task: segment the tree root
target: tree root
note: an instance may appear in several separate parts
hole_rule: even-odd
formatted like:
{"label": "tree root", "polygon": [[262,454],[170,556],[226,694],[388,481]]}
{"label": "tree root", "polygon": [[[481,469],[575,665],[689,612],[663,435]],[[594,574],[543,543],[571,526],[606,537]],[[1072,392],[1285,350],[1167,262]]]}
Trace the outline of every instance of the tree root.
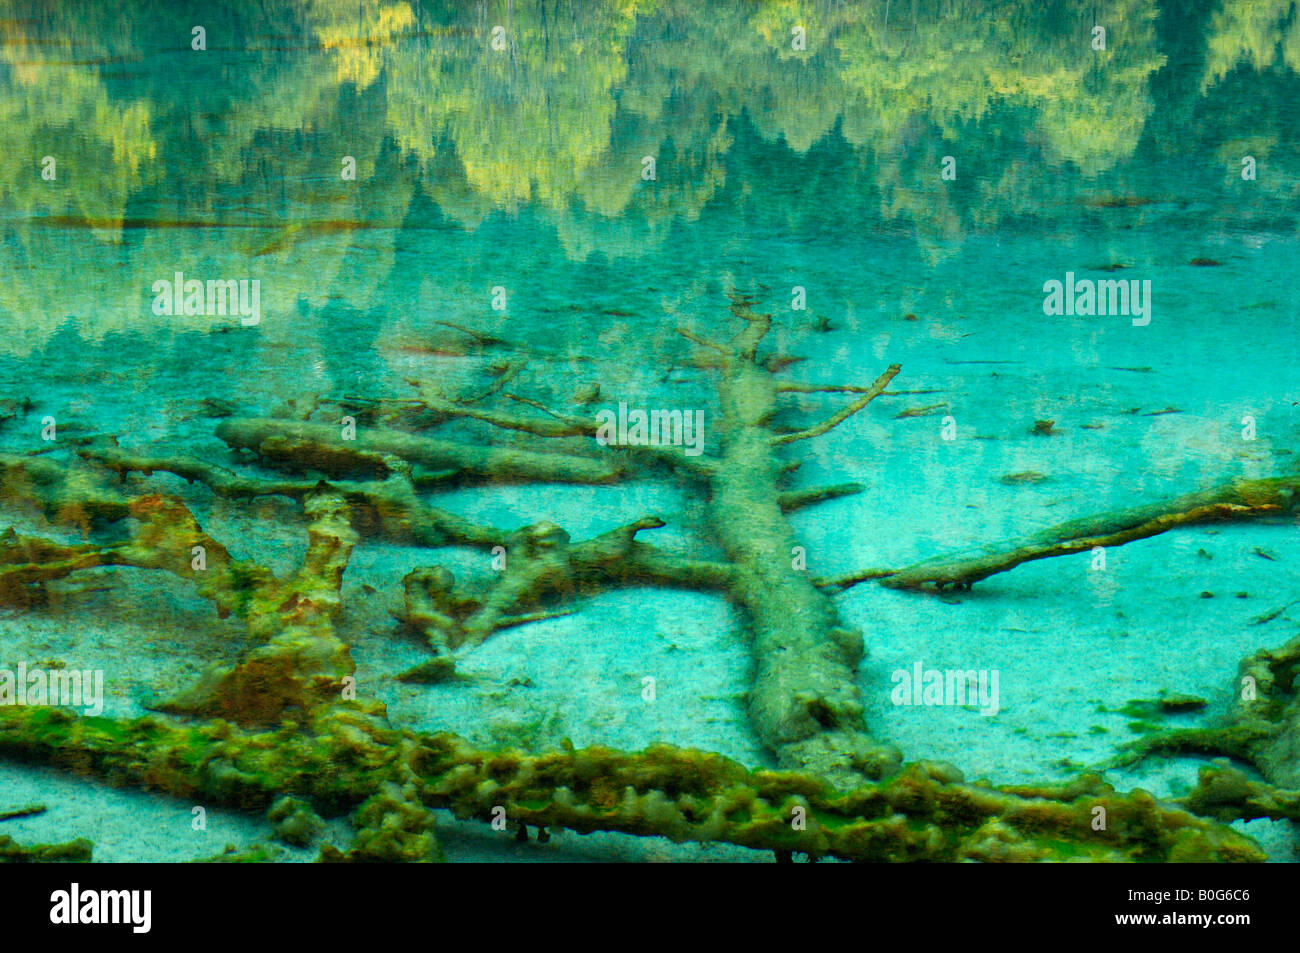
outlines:
{"label": "tree root", "polygon": [[1300,820],[1300,684],[1300,636],[1276,650],[1261,650],[1242,660],[1233,690],[1235,702],[1223,726],[1155,733],[1132,744],[1111,764],[1122,767],[1134,764],[1153,754],[1198,754],[1221,755],[1252,765],[1264,776],[1265,782],[1252,781],[1243,773],[1226,765],[1201,769],[1197,788],[1182,802],[1194,812],[1224,820],[1266,818]]}

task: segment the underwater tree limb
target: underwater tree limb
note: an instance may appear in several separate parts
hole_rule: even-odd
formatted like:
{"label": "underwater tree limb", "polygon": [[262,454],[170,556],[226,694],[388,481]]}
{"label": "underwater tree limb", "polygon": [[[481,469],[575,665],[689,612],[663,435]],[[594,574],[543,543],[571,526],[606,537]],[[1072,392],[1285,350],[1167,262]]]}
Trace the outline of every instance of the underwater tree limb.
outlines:
{"label": "underwater tree limb", "polygon": [[[222,498],[282,495],[305,500],[330,490],[349,502],[352,522],[401,543],[414,537],[427,544],[509,545],[511,568],[481,601],[451,593],[454,580],[446,570],[415,570],[405,579],[406,611],[399,617],[440,651],[479,644],[495,631],[568,613],[519,611],[546,597],[621,585],[653,585],[697,589],[724,589],[731,576],[728,565],[676,556],[635,540],[636,531],[663,526],[662,520],[652,517],[569,548],[566,533],[549,523],[509,533],[477,525],[418,502],[405,476],[394,474],[383,481],[335,481],[331,483],[267,479],[245,476],[188,456],[148,456],[126,452],[112,445],[80,450],[80,456],[118,473],[166,471],[206,485]],[[118,556],[90,546],[84,550],[59,549],[56,561],[48,550],[39,565],[26,558],[0,575],[23,584],[118,560]],[[547,565],[541,555],[548,540],[564,549],[558,565]],[[215,689],[208,685],[203,691],[210,696]]]}
{"label": "underwater tree limb", "polygon": [[51,523],[76,526],[86,533],[98,525],[114,522],[129,515],[129,501],[119,489],[110,484],[106,474],[100,470],[84,467],[71,467],[45,457],[13,454],[0,454],[0,496],[7,500],[22,501],[41,511]]}
{"label": "underwater tree limb", "polygon": [[47,810],[46,804],[41,803],[34,803],[21,807],[0,811],[0,822],[34,816],[44,814]]}
{"label": "underwater tree limb", "polygon": [[855,572],[835,577],[822,578],[815,581],[818,588],[835,592],[841,592],[867,581],[879,580],[895,574],[896,570],[886,569],[869,570]]}
{"label": "underwater tree limb", "polygon": [[679,327],[675,329],[677,333],[691,342],[697,345],[717,352],[724,355],[728,354],[727,349],[718,343],[703,337],[686,328]]}
{"label": "underwater tree limb", "polygon": [[1300,823],[1300,790],[1280,788],[1274,785],[1250,779],[1244,772],[1228,766],[1203,766],[1199,773],[1197,787],[1187,796],[1178,802],[1187,809],[1200,816],[1213,818],[1222,822],[1259,819],[1284,820]]}
{"label": "underwater tree limb", "polygon": [[[777,393],[848,393],[863,394],[871,392],[872,388],[868,386],[856,385],[826,384],[812,384],[784,381],[777,383]],[[886,390],[881,392],[880,396],[895,393]]]}
{"label": "underwater tree limb", "polygon": [[384,455],[434,469],[453,469],[478,478],[510,482],[527,481],[605,484],[616,482],[623,474],[622,468],[601,460],[560,453],[543,453],[512,448],[478,446],[376,428],[358,428],[355,440],[343,440],[341,427],[270,418],[229,418],[218,423],[216,435],[233,448],[251,450],[269,461],[322,473],[328,476],[352,476],[361,471],[385,475]]}
{"label": "underwater tree limb", "polygon": [[793,563],[798,541],[783,511],[777,484],[790,467],[779,457],[771,426],[778,413],[778,381],[758,356],[758,349],[770,326],[770,315],[754,314],[745,298],[733,295],[733,313],[747,322],[728,348],[712,345],[719,353],[720,450],[708,482],[707,520],[734,569],[728,596],[744,611],[755,668],[747,707],[757,735],[783,766],[811,771],[845,787],[893,773],[901,759],[897,750],[872,738],[866,729],[855,673],[864,652],[862,633],[844,624],[829,596]]}
{"label": "underwater tree limb", "polygon": [[737,317],[741,318],[745,323],[737,334],[733,336],[730,349],[739,360],[747,362],[757,362],[757,350],[770,330],[772,315],[768,313],[758,313],[753,310],[754,299],[751,295],[734,292],[727,293],[730,301],[729,310]]}
{"label": "underwater tree limb", "polygon": [[[888,781],[843,792],[806,773],[752,771],[717,755],[659,745],[636,754],[594,748],[537,755],[479,750],[453,735],[422,735],[390,728],[376,715],[342,703],[318,710],[310,723],[266,732],[246,732],[220,721],[185,726],[150,717],[129,721],[74,716],[56,709],[0,708],[0,756],[70,768],[118,784],[141,786],[193,800],[202,799],[244,810],[263,810],[285,793],[308,800],[325,817],[352,811],[359,837],[347,856],[327,848],[321,859],[436,859],[429,809],[447,809],[461,817],[491,819],[499,808],[514,823],[584,833],[606,831],[809,855],[860,861],[1055,860],[1152,861],[1262,861],[1265,855],[1250,839],[1230,828],[1160,803],[1141,790],[1121,795],[1094,776],[1052,788],[1000,788],[965,784],[925,765],[912,765]],[[1092,830],[1097,807],[1106,811],[1105,830]]]}
{"label": "underwater tree limb", "polygon": [[1219,754],[1253,765],[1266,778],[1267,786],[1225,774],[1223,770],[1202,775],[1200,787],[1187,800],[1197,811],[1212,805],[1214,817],[1250,818],[1275,814],[1255,813],[1261,803],[1268,802],[1275,813],[1300,821],[1300,815],[1280,814],[1292,809],[1300,792],[1300,648],[1300,636],[1276,649],[1262,649],[1242,659],[1233,686],[1233,704],[1225,720],[1219,725],[1154,733],[1132,743],[1111,764],[1127,767],[1153,754]]}
{"label": "underwater tree limb", "polygon": [[92,544],[62,544],[40,537],[20,536],[11,527],[0,536],[0,604],[22,608],[27,608],[43,600],[43,588],[45,583],[66,577],[78,571],[114,564],[113,555],[106,548]]}
{"label": "underwater tree limb", "polygon": [[[461,816],[490,818],[493,805],[505,805],[507,815],[528,824],[586,832],[600,830],[663,836],[675,841],[719,841],[751,848],[864,861],[1171,860],[1211,856],[1219,860],[1260,860],[1264,854],[1238,834],[1161,805],[1142,791],[1119,796],[1095,777],[1055,788],[1003,789],[953,783],[916,764],[887,781],[842,793],[809,774],[749,771],[719,756],[661,746],[631,755],[599,748],[530,757],[515,752],[477,753],[451,735],[428,738],[428,744],[454,766],[426,787],[426,795]],[[1107,811],[1107,832],[1092,832],[1090,824],[1097,806]],[[802,814],[804,830],[790,822]]]}
{"label": "underwater tree limb", "polygon": [[[508,535],[507,531],[476,523],[445,510],[427,504],[421,500],[408,476],[394,473],[383,480],[332,480],[327,484],[345,497],[353,507],[353,519],[368,531],[400,544],[435,546],[452,544],[486,547],[501,543]],[[300,501],[321,489],[321,481],[270,479],[239,474],[197,458],[183,455],[153,456],[134,453],[110,445],[79,449],[78,455],[120,474],[165,472],[205,485],[218,497],[230,500],[280,495]]]}
{"label": "underwater tree limb", "polygon": [[864,489],[861,483],[844,483],[831,486],[778,493],[778,500],[781,510],[785,513],[792,513],[811,505],[860,493]]}
{"label": "underwater tree limb", "polygon": [[204,532],[185,504],[173,497],[157,493],[130,498],[127,512],[135,520],[128,538],[108,543],[67,545],[8,532],[0,541],[0,597],[22,606],[31,603],[30,589],[79,571],[111,565],[167,571],[192,583],[198,594],[213,602],[220,617],[237,616],[258,645],[235,664],[214,669],[196,688],[162,706],[163,710],[222,716],[242,723],[271,722],[289,708],[308,708],[338,696],[342,680],[355,671],[345,645],[334,636],[331,621],[338,610],[342,573],[356,539],[346,501],[325,485],[304,500],[309,542],[302,566],[288,578],[280,579],[261,566],[233,558],[222,544]]}
{"label": "underwater tree limb", "polygon": [[[533,407],[549,415],[545,418],[527,417],[442,400],[430,402],[429,406],[449,418],[458,417],[477,420],[498,428],[515,431],[546,438],[580,437],[593,438],[599,434],[599,422],[594,418],[560,414],[537,401],[506,393],[506,397]],[[679,447],[659,446],[648,444],[607,444],[607,449],[617,451],[630,457],[665,464],[671,468],[699,478],[707,477],[711,471],[711,463],[707,458],[686,456]]]}
{"label": "underwater tree limb", "polygon": [[447,417],[459,417],[480,421],[501,429],[512,430],[542,437],[553,438],[588,436],[594,434],[595,424],[587,420],[563,416],[546,411],[551,416],[547,418],[524,418],[498,411],[426,396],[423,401],[427,407]]}
{"label": "underwater tree limb", "polygon": [[1232,689],[1233,702],[1227,715],[1219,724],[1151,733],[1130,744],[1109,764],[1113,767],[1129,766],[1153,755],[1207,755],[1225,757],[1253,766],[1264,778],[1263,782],[1222,761],[1201,767],[1196,788],[1178,803],[1198,815],[1224,821],[1263,819],[1300,821],[1300,636],[1277,649],[1262,649],[1242,659]]}
{"label": "underwater tree limb", "polygon": [[1097,546],[1108,547],[1154,536],[1178,527],[1215,520],[1249,518],[1291,510],[1300,486],[1300,475],[1256,480],[1239,480],[1164,501],[1076,519],[1041,530],[1023,540],[985,547],[975,554],[931,558],[899,570],[880,580],[882,585],[892,588],[919,588],[927,584],[964,587],[1029,561],[1087,551]]}
{"label": "underwater tree limb", "polygon": [[346,645],[335,634],[332,623],[340,608],[343,573],[358,538],[351,526],[347,503],[336,493],[325,487],[303,503],[309,521],[307,550],[300,568],[283,581],[267,574],[253,587],[231,586],[245,601],[240,614],[258,645],[233,664],[216,666],[194,688],[158,707],[160,711],[229,719],[241,724],[269,724],[292,710],[307,712],[338,699],[356,668]]}
{"label": "underwater tree limb", "polygon": [[649,585],[705,590],[723,590],[731,583],[732,571],[729,565],[679,557],[636,540],[636,533],[666,525],[657,517],[647,517],[580,543],[572,543],[567,532],[548,521],[525,527],[508,536],[504,553],[505,565],[480,598],[456,590],[454,576],[443,567],[415,570],[405,578],[405,612],[401,617],[410,629],[422,635],[438,654],[476,647],[500,629],[555,614],[526,612],[549,598],[562,598],[624,586]]}
{"label": "underwater tree limb", "polygon": [[[179,500],[162,494],[148,494],[127,500],[125,515],[137,520],[130,537],[110,543],[64,544],[38,537],[20,536],[9,529],[0,540],[0,599],[24,607],[33,602],[33,593],[46,583],[83,570],[113,566],[164,570],[193,582],[198,593],[214,603],[222,619],[233,613],[242,615],[248,605],[243,594],[258,587],[272,584],[276,580],[268,571],[250,563],[234,560],[222,545],[203,531],[186,506]],[[194,568],[195,547],[202,548],[204,565],[201,571]]]}
{"label": "underwater tree limb", "polygon": [[881,374],[866,392],[831,417],[816,426],[798,432],[774,436],[771,441],[775,445],[786,444],[819,436],[829,431],[864,408],[883,392],[888,385],[901,370],[901,365],[894,364]]}
{"label": "underwater tree limb", "polygon": [[70,842],[55,844],[20,845],[7,835],[0,835],[0,863],[34,863],[73,862],[84,863],[92,860],[93,843],[84,838],[78,838]]}

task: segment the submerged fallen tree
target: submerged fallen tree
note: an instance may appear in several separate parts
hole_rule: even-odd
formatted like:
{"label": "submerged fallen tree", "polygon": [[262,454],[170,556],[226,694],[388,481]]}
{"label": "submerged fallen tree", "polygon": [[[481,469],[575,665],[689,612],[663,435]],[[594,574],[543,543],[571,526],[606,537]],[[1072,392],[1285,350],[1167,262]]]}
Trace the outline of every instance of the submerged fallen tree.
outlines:
{"label": "submerged fallen tree", "polygon": [[286,794],[305,800],[327,817],[351,811],[356,837],[350,850],[325,849],[325,860],[435,860],[440,856],[430,811],[445,808],[462,818],[509,819],[514,827],[666,837],[676,842],[726,843],[767,851],[860,861],[1263,861],[1264,855],[1251,840],[1231,829],[1159,803],[1141,791],[1120,795],[1095,776],[1052,787],[994,787],[956,782],[939,766],[915,764],[881,782],[842,792],[812,774],[752,771],[717,755],[662,746],[631,754],[596,748],[536,755],[478,750],[453,735],[422,735],[391,729],[374,710],[340,703],[317,710],[308,721],[265,733],[244,732],[221,720],[186,726],[149,718],[125,722],[36,709],[0,709],[0,753],[183,797],[248,810],[265,810]]}
{"label": "submerged fallen tree", "polygon": [[[718,755],[661,746],[631,755],[599,748],[539,755],[482,751],[451,735],[424,735],[392,728],[382,705],[356,693],[351,653],[333,631],[344,567],[356,539],[337,491],[324,484],[304,500],[310,542],[301,567],[282,580],[254,564],[237,562],[202,529],[181,500],[157,494],[123,498],[84,474],[63,483],[100,488],[85,499],[85,506],[131,516],[133,532],[112,544],[67,546],[13,535],[0,554],[11,593],[106,565],[159,569],[186,578],[223,613],[242,619],[257,645],[160,710],[189,716],[175,721],[155,716],[131,720],[83,717],[48,708],[0,707],[0,755],[192,799],[258,812],[292,796],[328,817],[350,812],[356,835],[349,849],[324,848],[324,860],[434,860],[440,857],[431,810],[488,820],[507,817],[514,826],[661,836],[677,841],[722,842],[789,855],[857,860],[1260,860],[1263,856],[1247,837],[1136,792],[1121,795],[1095,777],[1044,789],[966,784],[949,765],[912,764],[881,782],[840,789],[808,772],[751,772]],[[22,462],[10,460],[5,471],[11,487],[27,485]],[[638,523],[594,548],[631,545]],[[211,560],[200,570],[183,557],[204,545]],[[46,859],[69,854],[31,848],[28,855]]]}
{"label": "submerged fallen tree", "polygon": [[[477,446],[409,434],[382,427],[360,427],[350,438],[339,427],[288,420],[233,418],[221,422],[216,433],[234,449],[253,452],[267,465],[323,476],[336,491],[375,515],[370,523],[392,539],[417,535],[417,526],[432,523],[444,540],[503,549],[511,557],[487,593],[458,592],[453,576],[442,567],[420,570],[407,579],[406,621],[424,633],[435,652],[474,647],[499,629],[543,616],[534,611],[541,600],[620,584],[719,590],[744,612],[755,665],[748,711],[757,734],[784,767],[811,771],[845,787],[896,771],[900,753],[867,733],[855,673],[865,650],[861,633],[843,622],[828,594],[797,563],[798,541],[786,515],[800,508],[860,490],[856,483],[790,493],[779,484],[793,468],[778,457],[779,447],[824,434],[878,397],[900,369],[893,365],[870,386],[838,388],[858,395],[848,406],[817,426],[787,434],[773,429],[782,387],[758,350],[770,328],[770,315],[754,313],[750,300],[734,295],[732,310],[744,325],[725,345],[685,332],[705,353],[701,364],[719,373],[719,452],[695,457],[674,446],[614,445],[590,449],[598,422],[554,414],[529,417],[435,397],[400,409],[408,417],[432,413],[438,421],[461,418],[536,437],[578,440],[579,447],[555,452]],[[547,522],[506,534],[467,524],[415,503],[407,492],[417,468],[452,468],[453,478],[603,483],[665,468],[707,494],[710,529],[729,559],[724,565],[667,554],[633,537],[663,523],[653,516],[599,539],[573,544],[562,528]],[[81,453],[119,472],[166,470],[211,485],[217,494],[248,496],[273,493],[302,497],[308,489],[291,481],[249,481],[185,458],[137,457],[110,446]]]}
{"label": "submerged fallen tree", "polygon": [[[256,811],[293,797],[330,816],[351,812],[357,836],[348,850],[325,849],[324,860],[438,859],[432,809],[495,820],[500,810],[514,825],[652,835],[856,860],[1260,860],[1263,856],[1247,837],[1137,791],[1120,795],[1096,778],[1043,788],[967,784],[951,765],[903,764],[899,752],[867,731],[856,680],[865,639],[842,620],[831,595],[867,578],[900,588],[965,586],[1026,561],[1144,538],[1194,521],[1268,514],[1290,506],[1294,481],[1252,481],[1119,513],[1077,520],[981,554],[818,581],[804,570],[789,513],[862,489],[854,483],[791,491],[782,484],[798,465],[782,456],[791,444],[825,435],[879,398],[901,369],[891,365],[871,385],[793,385],[775,376],[788,361],[759,352],[772,324],[746,297],[732,296],[740,331],[725,343],[680,329],[700,350],[695,362],[717,376],[718,426],[708,454],[688,455],[678,446],[597,444],[597,421],[563,414],[503,389],[518,370],[475,397],[458,399],[427,391],[418,400],[384,403],[351,432],[329,423],[230,417],[216,431],[230,447],[283,475],[251,474],[188,455],[131,452],[110,439],[79,445],[72,461],[31,454],[0,456],[0,497],[85,534],[77,544],[11,532],[0,543],[0,601],[23,609],[40,607],[49,583],[110,565],[177,574],[247,630],[250,645],[156,708],[160,715],[136,720],[87,719],[44,710],[0,710],[0,755],[61,765],[106,779]],[[355,546],[371,536],[403,545],[476,547],[504,557],[488,584],[461,584],[444,565],[421,567],[406,576],[401,622],[426,640],[433,664],[406,674],[417,681],[443,671],[500,631],[571,611],[565,603],[584,593],[635,585],[717,592],[739,608],[754,662],[747,707],[754,730],[785,772],[751,772],[716,755],[663,747],[632,754],[593,749],[536,755],[483,751],[452,735],[428,736],[392,727],[383,706],[357,687],[351,651],[335,632],[343,575]],[[503,481],[603,484],[667,474],[703,496],[708,533],[723,559],[696,558],[660,549],[641,537],[665,524],[653,514],[583,541],[546,519],[512,531],[483,525],[432,505],[427,496],[445,487]],[[164,471],[233,501],[280,495],[301,505],[309,540],[302,566],[283,579],[231,553],[202,529],[185,499],[139,482]],[[846,406],[813,427],[779,428],[782,394],[852,394]],[[554,450],[436,438],[415,431],[453,421],[556,443]],[[534,413],[485,406],[488,398],[512,401]]]}

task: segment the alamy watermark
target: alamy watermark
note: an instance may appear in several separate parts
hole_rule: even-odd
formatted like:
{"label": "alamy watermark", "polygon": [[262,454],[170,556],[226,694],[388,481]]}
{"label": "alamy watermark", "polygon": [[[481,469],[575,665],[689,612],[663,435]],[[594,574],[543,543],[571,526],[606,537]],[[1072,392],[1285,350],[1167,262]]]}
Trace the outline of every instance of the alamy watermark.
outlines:
{"label": "alamy watermark", "polygon": [[891,680],[896,683],[891,693],[891,701],[898,706],[933,706],[978,707],[982,716],[996,715],[999,710],[999,670],[925,669],[921,661],[915,661],[911,670],[899,669],[892,673]]}
{"label": "alamy watermark", "polygon": [[20,662],[16,671],[0,668],[0,706],[46,706],[84,709],[85,715],[96,716],[102,714],[104,675],[103,670],[79,670],[28,668],[25,662]]}
{"label": "alamy watermark", "polygon": [[151,289],[154,295],[152,310],[155,315],[196,316],[212,316],[239,315],[243,326],[256,326],[260,321],[260,279],[186,279],[182,271],[176,271],[171,279],[160,279],[154,282]]}
{"label": "alamy watermark", "polygon": [[94,925],[119,924],[131,926],[134,934],[150,933],[152,891],[147,889],[115,890],[82,889],[79,883],[73,882],[68,890],[56,890],[50,896],[51,905],[50,922],[57,925],[89,924]]}
{"label": "alamy watermark", "polygon": [[657,410],[629,409],[625,402],[620,402],[618,410],[602,409],[597,414],[598,427],[595,438],[600,445],[651,446],[684,446],[685,456],[697,456],[703,453],[704,435],[704,412],[700,410]]}
{"label": "alamy watermark", "polygon": [[1132,316],[1132,326],[1149,326],[1151,318],[1151,279],[1076,279],[1074,272],[1067,272],[1064,283],[1055,279],[1048,280],[1043,287],[1044,294],[1043,313],[1050,316],[1072,315],[1087,316],[1102,316],[1115,315]]}

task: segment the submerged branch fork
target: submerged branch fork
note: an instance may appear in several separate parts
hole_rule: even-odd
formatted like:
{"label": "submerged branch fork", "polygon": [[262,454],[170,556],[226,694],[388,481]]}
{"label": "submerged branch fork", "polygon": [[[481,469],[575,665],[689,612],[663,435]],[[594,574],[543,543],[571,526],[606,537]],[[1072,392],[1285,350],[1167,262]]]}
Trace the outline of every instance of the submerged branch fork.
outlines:
{"label": "submerged branch fork", "polygon": [[406,610],[402,618],[409,628],[423,636],[438,655],[474,649],[497,631],[550,615],[529,612],[552,598],[568,599],[581,594],[637,585],[725,592],[734,575],[729,565],[678,556],[636,540],[637,533],[666,525],[661,518],[649,516],[576,544],[562,528],[546,521],[519,530],[508,539],[509,558],[485,593],[476,597],[457,590],[451,573],[438,567],[411,572],[404,581]]}
{"label": "submerged branch fork", "polygon": [[893,364],[857,399],[853,401],[831,417],[814,427],[794,433],[778,435],[771,438],[772,445],[781,445],[820,436],[863,409],[884,391],[888,385],[901,371],[901,365]]}

